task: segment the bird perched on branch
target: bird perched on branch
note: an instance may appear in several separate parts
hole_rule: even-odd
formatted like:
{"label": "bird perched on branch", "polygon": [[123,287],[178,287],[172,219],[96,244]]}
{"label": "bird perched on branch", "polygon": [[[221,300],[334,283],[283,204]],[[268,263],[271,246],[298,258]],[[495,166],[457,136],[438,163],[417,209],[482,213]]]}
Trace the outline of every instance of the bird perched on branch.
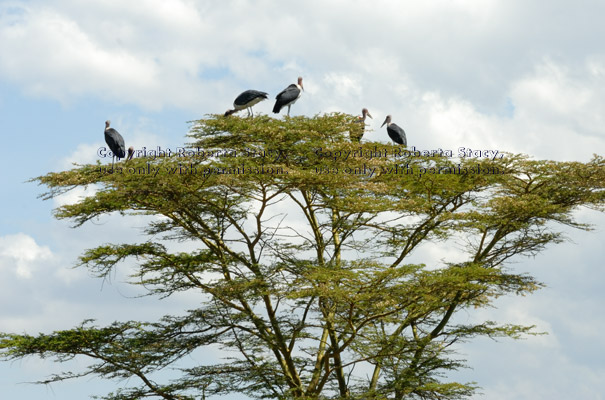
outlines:
{"label": "bird perched on branch", "polygon": [[121,134],[116,130],[110,127],[110,120],[105,121],[105,129],[104,133],[106,142],[113,154],[112,161],[112,169],[113,167],[115,158],[124,158],[126,154],[126,150],[124,140]]}
{"label": "bird perched on branch", "polygon": [[239,95],[234,101],[233,105],[234,109],[225,111],[224,116],[228,116],[236,112],[245,108],[248,110],[248,116],[253,116],[252,106],[268,98],[268,93],[255,90],[246,90]]}
{"label": "bird perched on branch", "polygon": [[272,111],[275,113],[279,113],[284,106],[288,106],[288,115],[289,117],[290,109],[291,105],[295,103],[301,95],[304,89],[302,81],[302,77],[299,77],[297,84],[291,84],[276,96],[276,101]]}
{"label": "bird perched on branch", "polygon": [[360,126],[358,130],[354,132],[350,132],[350,137],[352,141],[360,142],[360,141],[364,134],[365,130],[365,123],[366,117],[373,119],[373,118],[367,108],[363,108],[362,111],[362,115],[357,117],[354,122],[359,123]]}
{"label": "bird perched on branch", "polygon": [[389,114],[381,126],[387,125],[387,132],[390,138],[395,142],[399,144],[407,147],[407,141],[405,131],[400,127],[394,123],[391,122],[392,117]]}

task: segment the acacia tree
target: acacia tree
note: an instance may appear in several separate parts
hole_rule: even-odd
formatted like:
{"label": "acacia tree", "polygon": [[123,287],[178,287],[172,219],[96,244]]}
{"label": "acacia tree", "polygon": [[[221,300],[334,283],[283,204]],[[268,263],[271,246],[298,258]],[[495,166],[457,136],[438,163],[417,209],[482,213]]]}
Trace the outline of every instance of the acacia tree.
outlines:
{"label": "acacia tree", "polygon": [[[311,118],[299,117],[276,120],[263,115],[250,119],[214,116],[193,123],[188,151],[156,159],[140,157],[107,172],[99,163],[36,178],[50,190],[42,196],[47,200],[80,186],[97,185],[98,191],[76,203],[57,208],[56,217],[74,221],[77,226],[106,213],[155,215],[146,228],[149,240],[141,243],[104,245],[84,252],[79,263],[101,278],[108,277],[127,257],[136,260],[131,284],[140,285],[152,296],[166,296],[185,291],[199,294],[200,306],[183,314],[166,316],[155,322],[127,321],[100,328],[89,320],[75,328],[36,336],[4,333],[0,337],[0,356],[7,361],[34,355],[63,361],[86,356],[96,361],[82,372],[65,372],[40,381],[46,383],[90,375],[128,381],[130,385],[102,398],[118,400],[147,398],[188,399],[237,392],[256,398],[293,399],[458,399],[473,394],[474,384],[443,381],[444,373],[464,366],[452,349],[452,344],[480,336],[517,338],[534,332],[532,327],[488,321],[472,324],[457,324],[453,318],[458,311],[489,306],[499,295],[531,293],[542,286],[532,276],[514,273],[504,266],[512,257],[535,254],[562,240],[558,224],[586,230],[590,227],[575,221],[571,213],[580,206],[604,210],[605,160],[597,155],[589,163],[537,161],[516,154],[500,159],[461,159],[407,152],[403,148],[371,142],[351,144],[346,133],[360,128],[349,115],[335,114]],[[179,377],[161,382],[157,374],[192,352],[217,343],[230,352],[223,363],[180,368]],[[408,264],[408,257],[425,242],[457,247],[464,259],[434,265]],[[171,240],[194,242],[196,250],[189,253],[170,251]],[[159,172],[141,176],[142,170]]]}

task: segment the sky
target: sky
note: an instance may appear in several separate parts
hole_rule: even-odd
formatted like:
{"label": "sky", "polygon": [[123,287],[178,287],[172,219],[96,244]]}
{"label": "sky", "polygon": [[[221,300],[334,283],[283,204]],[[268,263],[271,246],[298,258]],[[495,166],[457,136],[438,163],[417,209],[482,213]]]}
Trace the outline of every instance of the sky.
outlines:
{"label": "sky", "polygon": [[[29,179],[100,159],[96,150],[104,146],[103,123],[109,118],[129,146],[175,148],[184,145],[189,121],[229,109],[237,95],[247,89],[267,91],[271,99],[255,106],[255,112],[270,114],[275,95],[302,75],[305,91],[290,114],[307,116],[334,111],[358,114],[366,106],[375,118],[368,121],[365,139],[389,142],[382,122],[388,113],[406,131],[409,147],[458,151],[460,147],[524,153],[536,159],[585,162],[605,151],[605,23],[605,2],[594,0],[439,0],[423,2],[374,0],[271,1],[103,0],[0,0],[0,135],[3,145],[0,174],[4,194],[0,198],[0,332],[35,333],[69,328],[90,317],[102,324],[116,320],[149,319],[189,307],[194,300],[184,295],[161,301],[140,298],[119,273],[107,282],[91,278],[85,270],[73,268],[80,253],[95,246],[137,239],[145,222],[144,217],[103,217],[76,229],[53,218],[52,209],[85,194],[82,190],[48,202],[37,198],[44,190]],[[532,296],[499,298],[494,307],[468,317],[532,324],[549,334],[519,341],[479,339],[459,347],[471,368],[452,375],[457,379],[477,382],[483,389],[472,399],[511,400],[605,399],[605,335],[603,248],[605,217],[597,212],[580,208],[576,219],[594,225],[593,232],[565,231],[570,240],[532,258],[517,258],[510,268],[536,276],[548,286]],[[31,359],[0,365],[0,386],[6,398],[77,399],[114,390],[116,384],[89,379],[44,386],[25,384],[64,369],[48,360]],[[446,253],[430,248],[417,256],[437,260]]]}

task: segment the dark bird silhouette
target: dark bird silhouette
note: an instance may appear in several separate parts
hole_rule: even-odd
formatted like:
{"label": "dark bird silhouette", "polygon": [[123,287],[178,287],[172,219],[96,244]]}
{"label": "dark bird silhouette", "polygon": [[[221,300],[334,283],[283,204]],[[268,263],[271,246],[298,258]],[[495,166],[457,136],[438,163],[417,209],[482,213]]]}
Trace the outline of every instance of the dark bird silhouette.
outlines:
{"label": "dark bird silhouette", "polygon": [[276,96],[276,102],[273,108],[273,113],[279,113],[284,106],[288,106],[288,115],[289,117],[290,109],[291,105],[295,103],[301,95],[304,89],[302,81],[302,77],[298,77],[298,84],[292,84],[290,85]]}
{"label": "dark bird silhouette", "polygon": [[367,108],[363,108],[362,111],[362,115],[357,117],[354,122],[358,123],[360,125],[358,130],[354,132],[350,132],[350,137],[352,141],[360,142],[360,141],[364,134],[365,130],[365,123],[366,117],[373,119],[373,118]]}
{"label": "dark bird silhouette", "polygon": [[252,106],[263,100],[268,99],[268,93],[255,90],[247,90],[242,93],[235,99],[233,105],[234,109],[225,111],[224,116],[228,116],[236,112],[245,108],[248,110],[248,116],[253,116]]}
{"label": "dark bird silhouette", "polygon": [[117,156],[118,159],[125,157],[126,153],[125,145],[123,137],[121,136],[119,132],[112,128],[110,128],[110,122],[108,119],[105,123],[105,129],[104,133],[106,142],[113,154],[112,161],[112,169],[114,164],[114,160]]}
{"label": "dark bird silhouette", "polygon": [[395,142],[399,144],[407,147],[407,141],[405,132],[402,128],[395,124],[391,122],[392,117],[389,114],[381,126],[387,125],[387,132],[390,138]]}

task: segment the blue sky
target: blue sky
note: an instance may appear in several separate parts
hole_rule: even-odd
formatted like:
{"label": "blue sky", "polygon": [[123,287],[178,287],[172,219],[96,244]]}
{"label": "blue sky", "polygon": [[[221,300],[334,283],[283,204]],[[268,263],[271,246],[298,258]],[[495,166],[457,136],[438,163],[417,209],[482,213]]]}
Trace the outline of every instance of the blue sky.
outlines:
{"label": "blue sky", "polygon": [[[128,3],[111,0],[40,0],[20,1],[0,0],[0,133],[4,143],[0,167],[4,195],[0,197],[0,331],[37,332],[70,327],[91,316],[103,323],[134,318],[150,318],[189,306],[194,300],[184,295],[164,302],[132,298],[136,293],[117,277],[110,283],[91,279],[85,271],[71,269],[82,250],[104,243],[136,240],[144,220],[103,217],[74,231],[68,221],[53,220],[52,209],[66,199],[43,202],[36,197],[43,189],[26,181],[33,177],[71,167],[72,162],[96,162],[96,149],[104,145],[103,130],[106,118],[124,135],[127,145],[175,148],[184,144],[188,121],[230,109],[236,96],[247,88],[268,91],[271,99],[255,106],[255,112],[270,113],[275,94],[302,75],[306,91],[292,109],[292,115],[313,115],[320,112],[339,111],[357,114],[366,106],[375,118],[368,121],[367,139],[388,142],[387,132],[379,127],[387,113],[406,130],[409,145],[427,149],[466,147],[525,153],[539,159],[588,161],[594,153],[605,153],[605,50],[603,46],[605,3],[596,1],[438,0],[424,3],[393,1],[228,1],[144,0]],[[550,335],[515,342],[480,340],[460,346],[474,370],[459,372],[460,379],[477,381],[484,389],[475,399],[604,399],[605,387],[605,332],[603,250],[605,219],[600,213],[580,209],[578,220],[595,224],[593,233],[567,231],[572,242],[552,247],[534,258],[519,258],[510,268],[534,274],[549,287],[530,297],[499,299],[496,309],[481,311],[480,317],[538,325]],[[76,399],[113,390],[113,384],[87,380],[44,387],[19,384],[55,373],[60,366],[34,359],[0,366],[0,385],[7,398]],[[416,254],[418,261],[442,261],[449,250],[435,247]]]}

